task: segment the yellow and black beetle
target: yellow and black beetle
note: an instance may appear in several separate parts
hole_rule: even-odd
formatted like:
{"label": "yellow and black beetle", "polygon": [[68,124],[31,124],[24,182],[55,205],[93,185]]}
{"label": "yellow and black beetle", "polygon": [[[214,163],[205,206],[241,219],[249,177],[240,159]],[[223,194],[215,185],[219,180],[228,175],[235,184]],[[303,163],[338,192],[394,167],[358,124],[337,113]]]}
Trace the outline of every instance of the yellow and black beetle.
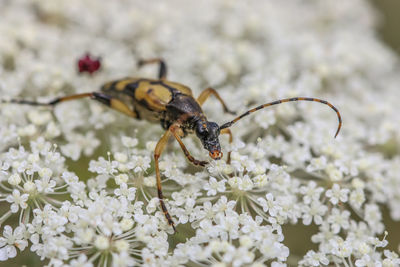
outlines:
{"label": "yellow and black beetle", "polygon": [[[89,97],[100,102],[133,118],[147,120],[153,122],[159,122],[166,131],[156,145],[154,155],[158,195],[161,207],[169,224],[175,229],[174,223],[164,203],[159,166],[159,158],[164,149],[167,142],[171,135],[176,138],[188,160],[195,165],[204,166],[209,162],[194,159],[186,148],[181,139],[188,134],[195,133],[202,143],[205,149],[209,151],[210,157],[217,160],[221,158],[222,154],[219,139],[219,134],[229,134],[229,142],[232,142],[232,134],[229,127],[242,118],[256,111],[266,107],[292,101],[312,101],[326,104],[336,112],[339,122],[335,137],[339,133],[342,123],[340,113],[331,103],[317,98],[299,97],[282,99],[261,105],[249,110],[236,118],[220,126],[216,123],[208,121],[201,107],[210,95],[214,95],[222,105],[224,112],[236,114],[229,110],[223,100],[213,88],[207,88],[195,99],[190,88],[184,85],[166,80],[167,68],[165,62],[160,59],[151,59],[147,60],[140,60],[138,64],[140,66],[151,63],[159,63],[159,72],[158,79],[132,78],[126,78],[109,82],[103,85],[99,91],[56,98],[48,103],[43,103],[26,100],[12,100],[3,102],[41,106],[53,106],[59,103],[66,101]],[[230,162],[230,152],[226,161]]]}

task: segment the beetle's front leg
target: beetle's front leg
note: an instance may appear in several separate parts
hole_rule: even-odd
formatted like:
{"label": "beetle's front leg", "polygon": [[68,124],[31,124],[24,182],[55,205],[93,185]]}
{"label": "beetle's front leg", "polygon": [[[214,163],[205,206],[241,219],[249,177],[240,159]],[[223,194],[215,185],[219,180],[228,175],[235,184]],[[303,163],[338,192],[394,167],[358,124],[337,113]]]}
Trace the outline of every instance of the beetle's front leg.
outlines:
{"label": "beetle's front leg", "polygon": [[[233,140],[233,136],[229,128],[224,128],[226,129],[222,129],[220,132],[221,136],[223,134],[228,134],[229,136],[229,144],[231,144]],[[231,151],[229,151],[228,154],[227,159],[227,163],[230,164],[231,158]]]}
{"label": "beetle's front leg", "polygon": [[170,129],[176,139],[180,145],[187,159],[193,164],[199,166],[205,166],[209,163],[207,161],[203,161],[195,159],[189,152],[183,143],[179,135],[179,126],[171,126]]}
{"label": "beetle's front leg", "polygon": [[154,153],[155,165],[156,176],[157,186],[158,197],[160,202],[161,208],[167,220],[169,225],[171,225],[175,232],[176,232],[175,226],[173,221],[164,203],[162,190],[161,181],[161,177],[159,167],[159,159],[171,134],[171,128],[164,133],[164,134],[158,142],[155,149]]}

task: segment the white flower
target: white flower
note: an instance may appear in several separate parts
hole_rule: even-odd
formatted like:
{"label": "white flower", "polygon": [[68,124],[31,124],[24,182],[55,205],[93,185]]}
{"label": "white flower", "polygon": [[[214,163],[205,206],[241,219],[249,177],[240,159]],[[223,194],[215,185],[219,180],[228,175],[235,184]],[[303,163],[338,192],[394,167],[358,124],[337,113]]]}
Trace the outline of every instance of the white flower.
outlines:
{"label": "white flower", "polygon": [[332,181],[334,182],[338,182],[342,180],[343,178],[343,173],[337,167],[332,164],[328,164],[325,170],[329,176]]}
{"label": "white flower", "polygon": [[126,136],[122,136],[121,140],[122,140],[123,145],[129,148],[133,148],[134,147],[138,144],[138,140],[135,138],[128,137]]}
{"label": "white flower", "polygon": [[151,162],[150,158],[146,156],[147,157],[137,156],[133,156],[131,160],[135,166],[134,171],[135,173],[143,171],[146,171],[150,166],[150,162]]}
{"label": "white flower", "polygon": [[308,204],[312,202],[310,201],[314,201],[319,199],[320,195],[324,190],[322,187],[317,187],[317,185],[314,181],[310,181],[307,186],[301,186],[300,189],[300,193],[304,195],[303,200],[305,204]]}
{"label": "white flower", "polygon": [[218,236],[222,231],[222,229],[218,226],[213,225],[211,221],[209,220],[202,220],[199,225],[200,227],[201,228],[197,230],[197,235],[204,238],[214,238]]}
{"label": "white flower", "polygon": [[114,178],[115,178],[115,183],[118,185],[122,185],[120,184],[127,183],[129,178],[129,176],[128,175],[123,173],[123,174],[116,175]]}
{"label": "white flower", "polygon": [[23,187],[25,192],[26,192],[32,195],[35,194],[37,188],[34,182],[30,181],[28,181],[24,183]]}
{"label": "white flower", "polygon": [[262,175],[258,175],[253,178],[254,182],[254,184],[255,186],[260,188],[266,186],[269,181],[268,176],[265,174],[260,174]]}
{"label": "white flower", "polygon": [[104,250],[108,249],[110,245],[109,240],[109,238],[104,236],[97,236],[95,239],[94,244],[96,248],[100,250]]}
{"label": "white flower", "polygon": [[309,250],[311,251],[308,251],[304,258],[304,259],[299,262],[301,265],[312,266],[320,266],[320,264],[327,265],[329,264],[329,261],[327,257],[322,253],[316,253],[315,251]]}
{"label": "white flower", "polygon": [[226,162],[222,160],[217,160],[219,161],[213,161],[209,164],[208,171],[213,175],[221,173],[225,175],[228,175],[232,173],[232,166],[227,164]]}
{"label": "white flower", "polygon": [[326,213],[328,211],[328,207],[318,201],[313,201],[310,206],[306,205],[304,205],[303,210],[304,214],[302,215],[303,221],[304,224],[307,225],[311,224],[312,220],[314,219],[315,224],[320,225],[323,221],[323,217]]}
{"label": "white flower", "polygon": [[383,262],[383,266],[393,266],[400,265],[400,259],[398,254],[394,252],[388,250],[384,250],[384,254],[386,258]]}
{"label": "white flower", "polygon": [[222,180],[218,182],[214,177],[210,177],[209,182],[208,182],[204,185],[203,189],[207,191],[207,195],[210,196],[214,196],[217,194],[217,190],[219,192],[224,192],[225,190],[225,180]]}
{"label": "white flower", "polygon": [[278,205],[280,204],[275,200],[274,201],[274,197],[271,193],[267,193],[264,200],[264,198],[259,198],[258,201],[263,208],[264,212],[268,212],[271,216],[275,217],[282,208]]}
{"label": "white flower", "polygon": [[98,161],[91,160],[89,164],[90,164],[89,169],[90,171],[95,172],[99,174],[112,174],[118,171],[116,169],[118,165],[118,162],[116,161],[107,161],[102,157],[100,157]]}
{"label": "white flower", "polygon": [[61,151],[62,152],[64,156],[68,157],[75,161],[77,161],[79,158],[81,154],[81,147],[77,144],[73,144],[69,143],[71,144],[67,144],[60,147]]}
{"label": "white flower", "polygon": [[217,213],[222,212],[227,212],[231,211],[235,207],[236,203],[235,201],[228,201],[228,199],[224,196],[222,196],[213,207],[212,210]]}
{"label": "white flower", "polygon": [[26,201],[27,203],[29,196],[29,194],[23,194],[21,195],[20,191],[16,189],[14,189],[12,193],[12,195],[8,195],[6,199],[8,201],[6,202],[12,203],[10,208],[13,213],[19,212],[18,211],[20,206],[21,208],[22,209],[26,209],[28,205],[27,205]]}
{"label": "white flower", "polygon": [[331,215],[328,216],[327,221],[328,222],[331,224],[333,232],[337,234],[338,233],[339,233],[341,228],[344,229],[348,229],[350,224],[349,225],[349,220],[350,212],[346,210],[342,211],[336,208],[333,208],[331,212]]}
{"label": "white flower", "polygon": [[271,125],[275,124],[276,120],[275,115],[275,111],[273,110],[268,110],[270,111],[261,112],[255,115],[254,119],[256,123],[262,127],[264,129],[266,129]]}
{"label": "white flower", "polygon": [[333,248],[332,253],[337,256],[341,258],[345,258],[349,257],[352,253],[353,249],[351,242],[346,240],[347,241],[343,241],[341,238],[331,239],[330,244],[331,244]]}
{"label": "white flower", "polygon": [[194,208],[196,203],[194,199],[188,198],[185,204],[183,209],[181,208],[178,209],[174,212],[176,212],[176,216],[179,218],[179,222],[183,224],[187,223],[188,221],[193,222],[195,217],[196,217],[196,213],[198,209]]}
{"label": "white flower", "polygon": [[56,185],[56,181],[52,179],[49,177],[45,176],[40,180],[35,180],[35,184],[38,192],[41,193],[45,193],[45,194],[54,192],[54,188]]}
{"label": "white flower", "polygon": [[364,191],[361,189],[355,189],[357,190],[353,190],[350,194],[350,198],[349,200],[351,205],[352,205],[357,209],[361,208],[362,204],[366,201]]}
{"label": "white flower", "polygon": [[115,195],[120,196],[124,196],[130,201],[134,200],[135,198],[136,188],[130,187],[132,188],[128,188],[128,185],[125,183],[121,183],[120,186],[121,187],[114,190]]}
{"label": "white flower", "polygon": [[123,231],[127,231],[131,229],[133,227],[134,223],[132,219],[124,218],[120,221],[120,226]]}
{"label": "white flower", "polygon": [[78,258],[76,259],[72,259],[69,265],[69,266],[74,267],[92,267],[93,265],[94,264],[89,261],[88,262],[87,256],[84,254],[80,254]]}
{"label": "white flower", "polygon": [[21,252],[25,249],[28,244],[27,240],[25,238],[25,231],[26,231],[25,227],[21,226],[16,227],[13,232],[12,228],[8,225],[7,224],[4,228],[3,233],[3,237],[0,237],[0,261],[4,261],[8,259],[9,258],[13,258],[17,255],[17,251],[16,248],[18,248]]}
{"label": "white flower", "polygon": [[320,156],[322,157],[314,158],[312,159],[310,163],[311,164],[307,166],[307,171],[312,172],[318,170],[324,170],[326,167],[327,162],[327,158],[324,156]]}
{"label": "white flower", "polygon": [[138,264],[133,257],[130,256],[128,252],[122,251],[121,253],[117,254],[113,253],[113,265],[116,266],[134,266],[138,265]]}
{"label": "white flower", "polygon": [[15,173],[8,178],[8,183],[14,186],[18,185],[21,181],[22,180],[19,174]]}
{"label": "white flower", "polygon": [[378,233],[382,233],[384,228],[384,227],[381,221],[382,219],[382,215],[377,205],[375,204],[366,204],[365,207],[365,213],[364,218],[365,220],[370,226],[373,230],[374,232]]}
{"label": "white flower", "polygon": [[126,163],[128,161],[128,157],[125,153],[117,152],[114,154],[114,158],[119,162],[122,163]]}
{"label": "white flower", "polygon": [[330,202],[335,205],[338,204],[339,200],[344,203],[347,202],[348,198],[348,194],[350,190],[346,188],[341,189],[339,185],[336,182],[332,187],[332,188],[326,191],[325,195],[329,198],[330,198]]}

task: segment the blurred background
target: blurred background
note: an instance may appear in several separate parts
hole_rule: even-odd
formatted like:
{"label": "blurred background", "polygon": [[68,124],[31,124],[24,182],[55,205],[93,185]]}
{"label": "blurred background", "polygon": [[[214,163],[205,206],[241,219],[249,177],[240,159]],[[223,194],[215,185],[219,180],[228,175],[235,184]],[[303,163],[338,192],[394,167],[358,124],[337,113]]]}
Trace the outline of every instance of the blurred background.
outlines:
{"label": "blurred background", "polygon": [[[379,15],[378,33],[380,38],[386,42],[399,56],[400,54],[400,0],[369,0],[376,9]],[[388,239],[390,248],[398,252],[400,249],[400,235],[396,233],[400,224],[391,220],[387,208],[384,213],[384,222],[387,227],[389,234]]]}
{"label": "blurred background", "polygon": [[381,38],[394,50],[400,55],[400,1],[396,0],[370,0],[372,4],[376,7],[378,11],[381,15],[380,18],[380,22],[378,30]]}

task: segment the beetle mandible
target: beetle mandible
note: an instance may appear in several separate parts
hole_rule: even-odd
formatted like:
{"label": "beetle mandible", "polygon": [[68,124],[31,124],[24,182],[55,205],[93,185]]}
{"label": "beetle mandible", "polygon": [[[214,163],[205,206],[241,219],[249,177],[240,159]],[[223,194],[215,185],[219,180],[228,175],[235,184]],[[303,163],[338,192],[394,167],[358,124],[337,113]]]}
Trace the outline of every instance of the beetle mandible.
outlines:
{"label": "beetle mandible", "polygon": [[[176,231],[174,223],[164,203],[161,182],[161,177],[159,167],[159,159],[170,137],[174,135],[186,157],[193,165],[204,166],[209,162],[195,159],[186,148],[181,139],[189,134],[195,133],[202,143],[203,147],[208,151],[211,158],[217,160],[223,156],[219,141],[219,135],[224,134],[229,135],[229,142],[232,143],[232,134],[229,128],[236,122],[254,112],[270,106],[292,101],[312,101],[326,104],[336,112],[339,122],[335,138],[341,129],[342,121],[339,111],[330,103],[322,99],[306,97],[298,97],[281,99],[261,105],[247,111],[234,119],[219,126],[216,122],[212,122],[208,120],[201,107],[212,94],[218,99],[225,113],[236,114],[229,110],[225,103],[216,90],[210,87],[202,91],[200,95],[195,99],[190,88],[182,84],[166,80],[167,67],[163,59],[155,58],[146,60],[140,60],[137,66],[154,63],[159,64],[159,70],[158,79],[134,78],[125,78],[109,82],[103,85],[99,91],[72,95],[56,98],[50,102],[44,103],[26,100],[18,100],[0,101],[6,103],[26,104],[36,106],[53,106],[62,102],[84,98],[90,98],[98,101],[133,118],[147,120],[151,122],[159,122],[166,131],[156,145],[154,155],[156,176],[158,196],[161,208],[169,224]],[[230,163],[230,151],[227,157],[227,162]]]}

